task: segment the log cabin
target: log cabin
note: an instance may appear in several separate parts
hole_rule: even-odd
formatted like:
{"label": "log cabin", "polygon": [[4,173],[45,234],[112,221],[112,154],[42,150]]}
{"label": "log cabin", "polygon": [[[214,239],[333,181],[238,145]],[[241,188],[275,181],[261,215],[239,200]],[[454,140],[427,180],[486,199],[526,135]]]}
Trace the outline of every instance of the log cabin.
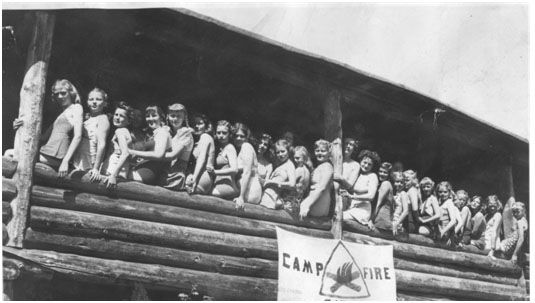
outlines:
{"label": "log cabin", "polygon": [[186,105],[189,111],[206,113],[214,120],[224,119],[243,121],[255,131],[268,131],[277,135],[289,129],[299,135],[298,142],[306,145],[321,137],[331,140],[347,135],[358,135],[364,147],[375,150],[386,160],[398,162],[436,180],[449,180],[454,186],[480,195],[497,194],[503,202],[512,195],[529,206],[529,162],[527,141],[407,88],[396,85],[345,65],[295,49],[184,9],[139,9],[125,10],[68,9],[43,11],[15,10],[3,11],[3,150],[10,147],[15,137],[10,122],[23,111],[28,122],[18,130],[17,162],[4,158],[2,162],[4,298],[19,300],[177,300],[181,294],[219,300],[277,300],[277,260],[276,225],[298,233],[324,238],[335,238],[373,245],[393,245],[398,300],[529,300],[529,253],[519,267],[506,260],[489,260],[485,251],[449,250],[418,234],[396,239],[387,233],[369,230],[340,220],[341,204],[337,197],[333,218],[298,221],[287,213],[250,205],[238,213],[231,202],[209,196],[191,195],[133,182],[121,182],[113,192],[101,184],[90,183],[83,173],[75,172],[59,180],[54,170],[35,161],[41,127],[51,124],[57,112],[46,92],[56,78],[65,78],[73,82],[84,96],[95,86],[105,89],[113,100],[126,100],[140,109],[149,102],[165,105],[176,100]]}

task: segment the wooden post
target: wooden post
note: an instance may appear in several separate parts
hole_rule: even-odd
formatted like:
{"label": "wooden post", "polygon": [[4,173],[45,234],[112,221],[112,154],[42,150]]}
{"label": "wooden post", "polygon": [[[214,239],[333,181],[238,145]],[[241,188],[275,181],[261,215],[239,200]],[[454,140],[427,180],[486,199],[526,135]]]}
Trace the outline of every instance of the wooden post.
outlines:
{"label": "wooden post", "polygon": [[23,118],[24,124],[17,131],[15,139],[15,153],[18,159],[18,165],[14,177],[18,193],[16,198],[10,203],[13,210],[13,219],[8,223],[9,246],[21,247],[28,214],[30,193],[33,182],[33,172],[39,145],[39,136],[41,129],[42,111],[46,86],[46,78],[50,54],[55,21],[55,15],[50,12],[40,11],[35,13],[35,21],[31,40],[28,50],[26,70],[20,94],[19,118]]}
{"label": "wooden post", "polygon": [[[334,173],[337,174],[342,175],[342,169],[343,155],[341,138],[342,140],[342,115],[340,102],[341,96],[340,92],[337,90],[331,90],[328,94],[324,106],[324,127],[325,131],[324,135],[326,140],[333,142],[332,147],[332,161],[334,168]],[[335,187],[335,206],[333,222],[331,231],[335,239],[342,239],[342,198],[338,193],[337,187]]]}
{"label": "wooden post", "polygon": [[504,237],[507,237],[513,230],[514,218],[512,212],[512,206],[515,201],[514,184],[513,179],[512,156],[508,156],[505,163],[503,167],[503,174],[501,180],[501,189],[502,197],[507,199],[503,206],[502,219],[503,225]]}

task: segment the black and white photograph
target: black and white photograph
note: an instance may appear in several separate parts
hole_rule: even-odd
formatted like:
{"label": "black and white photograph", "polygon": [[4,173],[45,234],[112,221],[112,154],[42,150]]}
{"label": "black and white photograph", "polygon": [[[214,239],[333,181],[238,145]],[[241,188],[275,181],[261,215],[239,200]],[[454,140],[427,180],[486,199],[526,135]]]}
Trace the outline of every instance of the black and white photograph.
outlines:
{"label": "black and white photograph", "polygon": [[8,301],[416,301],[530,301],[530,134],[533,59],[530,52],[534,9],[527,3],[471,2],[300,2],[2,2],[2,212],[3,300]]}

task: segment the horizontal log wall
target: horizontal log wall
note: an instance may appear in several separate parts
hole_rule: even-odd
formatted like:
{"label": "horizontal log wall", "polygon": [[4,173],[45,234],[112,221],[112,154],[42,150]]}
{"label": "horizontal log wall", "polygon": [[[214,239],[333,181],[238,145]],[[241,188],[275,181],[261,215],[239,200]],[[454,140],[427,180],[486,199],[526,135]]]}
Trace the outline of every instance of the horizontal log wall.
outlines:
{"label": "horizontal log wall", "polygon": [[[85,176],[75,173],[63,180],[56,178],[54,172],[40,164],[35,173],[39,184],[49,184],[63,189],[35,185],[32,192],[31,226],[24,242],[25,247],[42,250],[54,250],[64,253],[72,253],[95,259],[94,262],[105,262],[115,259],[140,265],[169,267],[174,270],[183,269],[195,272],[217,274],[219,278],[232,280],[236,277],[274,281],[276,295],[277,257],[275,225],[298,233],[327,238],[332,237],[328,229],[331,223],[325,220],[300,222],[283,211],[271,211],[255,205],[247,205],[244,213],[235,212],[233,203],[212,197],[200,196],[191,196],[133,182],[120,182],[118,191],[109,191],[99,184],[86,183]],[[525,298],[516,285],[520,270],[504,260],[491,261],[484,256],[467,252],[457,252],[388,240],[346,231],[343,237],[349,241],[378,245],[393,245],[399,299],[497,299]],[[109,278],[95,277],[93,272],[78,275],[77,279],[102,283],[111,283]],[[140,280],[152,281],[152,287],[170,287],[149,275]],[[437,282],[429,291],[420,289],[427,278]],[[12,191],[8,184],[11,180],[3,178],[3,195],[10,195]],[[304,228],[318,223],[320,228]],[[195,281],[200,281],[204,275],[198,275]],[[218,293],[215,299],[224,299],[222,295]]]}
{"label": "horizontal log wall", "polygon": [[314,229],[330,230],[331,226],[330,219],[316,219],[312,218],[301,221],[293,217],[285,211],[273,210],[257,205],[247,204],[244,211],[237,211],[234,202],[211,196],[189,195],[184,192],[177,192],[165,189],[161,187],[148,185],[133,181],[125,182],[118,182],[117,188],[111,191],[102,183],[91,183],[88,177],[82,172],[73,172],[68,178],[57,178],[57,173],[48,166],[38,163],[35,167],[35,183],[39,185],[77,190],[83,192],[101,195],[105,195],[116,198],[121,198],[147,202],[158,204],[169,205],[230,215],[293,225],[305,226]]}

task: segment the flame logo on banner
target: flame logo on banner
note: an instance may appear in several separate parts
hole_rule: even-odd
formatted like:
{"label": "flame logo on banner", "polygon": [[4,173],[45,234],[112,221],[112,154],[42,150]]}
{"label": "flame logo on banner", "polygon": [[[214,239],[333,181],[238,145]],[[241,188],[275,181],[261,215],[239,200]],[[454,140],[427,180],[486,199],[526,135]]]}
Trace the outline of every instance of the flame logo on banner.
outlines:
{"label": "flame logo on banner", "polygon": [[370,294],[367,286],[362,274],[361,270],[353,257],[343,243],[340,241],[333,250],[326,264],[326,267],[322,278],[322,282],[320,290],[320,295],[343,299],[354,299],[370,297]]}

